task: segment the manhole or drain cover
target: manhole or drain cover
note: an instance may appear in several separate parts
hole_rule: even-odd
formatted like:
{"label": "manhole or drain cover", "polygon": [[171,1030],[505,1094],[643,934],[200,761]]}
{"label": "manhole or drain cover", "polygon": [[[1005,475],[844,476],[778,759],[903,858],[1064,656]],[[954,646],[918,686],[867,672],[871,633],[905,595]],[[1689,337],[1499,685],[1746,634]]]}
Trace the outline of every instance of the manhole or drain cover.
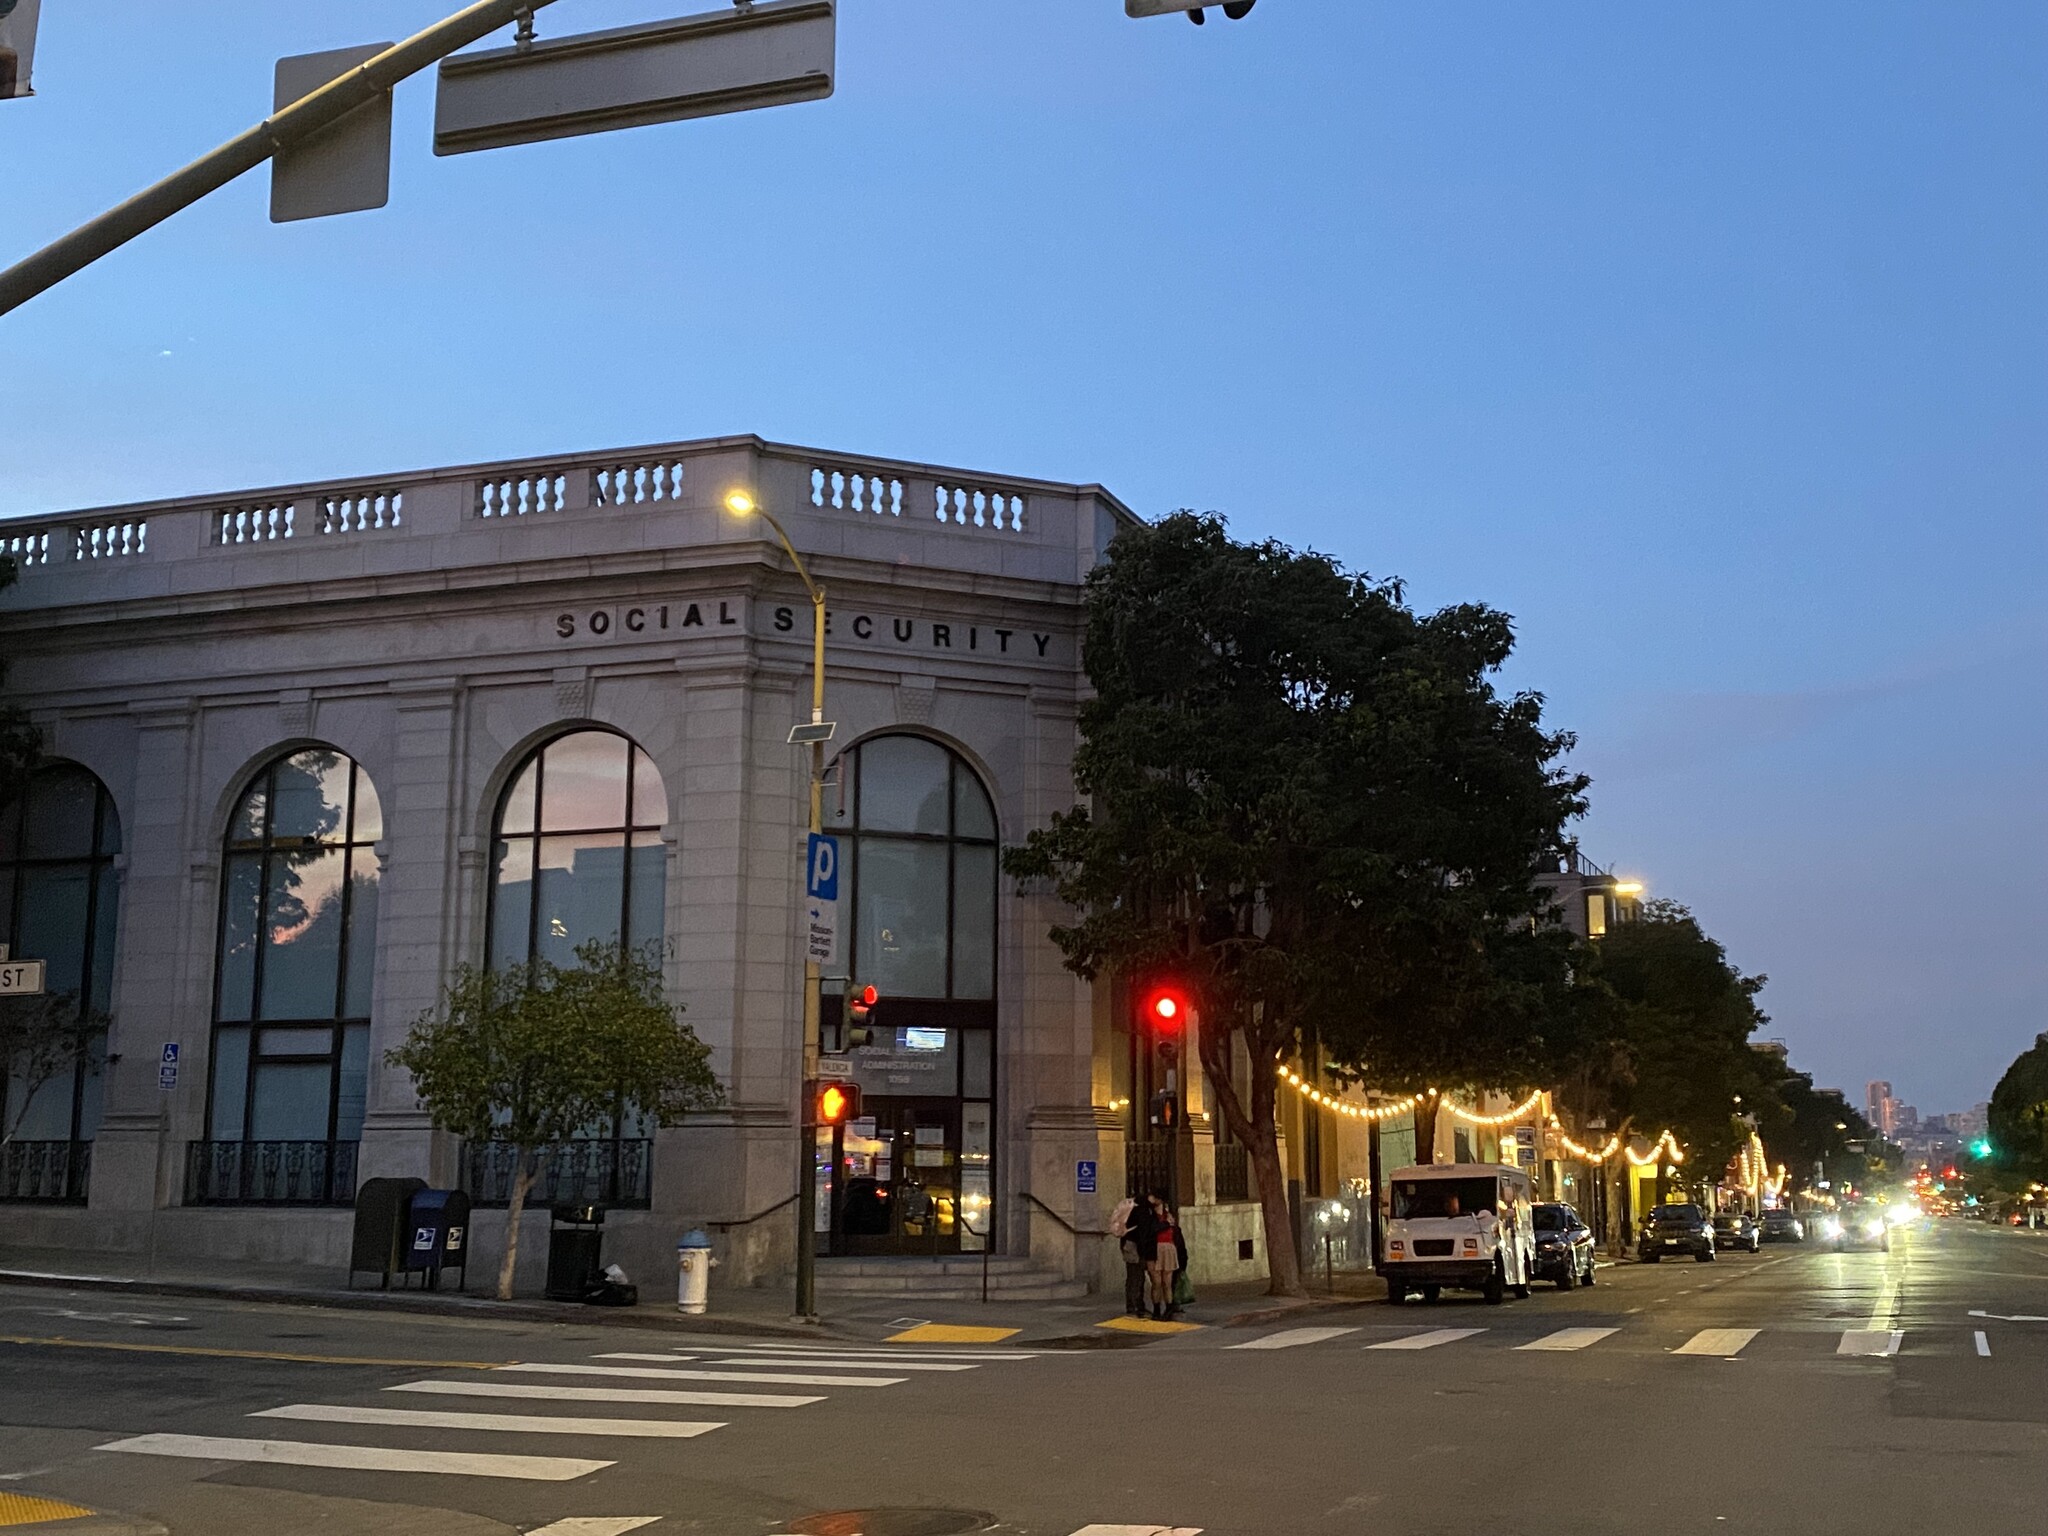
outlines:
{"label": "manhole or drain cover", "polygon": [[956,1536],[985,1530],[994,1524],[994,1516],[983,1512],[942,1509],[897,1508],[832,1512],[807,1516],[789,1523],[789,1531],[800,1536]]}

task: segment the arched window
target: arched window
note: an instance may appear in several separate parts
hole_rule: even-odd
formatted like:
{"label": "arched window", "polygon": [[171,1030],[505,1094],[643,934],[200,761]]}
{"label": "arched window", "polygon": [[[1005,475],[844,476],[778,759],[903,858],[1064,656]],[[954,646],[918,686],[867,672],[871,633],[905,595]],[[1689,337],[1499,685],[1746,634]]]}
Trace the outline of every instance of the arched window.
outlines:
{"label": "arched window", "polygon": [[860,985],[875,985],[887,998],[985,1001],[994,997],[997,828],[988,794],[971,768],[948,748],[920,736],[888,735],[870,739],[842,755],[840,782],[827,796],[829,826],[853,833],[850,859],[854,942],[847,958]]}
{"label": "arched window", "polygon": [[500,966],[541,958],[562,966],[575,965],[575,947],[594,939],[637,947],[662,938],[665,860],[660,830],[666,818],[666,800],[660,774],[646,753],[622,734],[589,728],[555,738],[526,759],[502,796],[496,819],[489,926],[490,964]]}
{"label": "arched window", "polygon": [[[23,792],[0,810],[0,936],[14,958],[44,960],[46,995],[82,1016],[107,1012],[113,970],[119,889],[113,862],[121,849],[119,820],[110,795],[93,773],[73,763],[53,763],[33,772]],[[27,1062],[0,1062],[5,1081],[0,1136],[12,1135],[0,1176],[0,1199],[84,1199],[88,1161],[77,1144],[93,1140],[100,1120],[104,1037],[87,1054],[49,1072],[31,1072]]]}
{"label": "arched window", "polygon": [[381,864],[374,846],[383,833],[379,798],[367,774],[346,755],[322,746],[279,757],[255,776],[234,809],[225,838],[209,1107],[210,1141],[196,1146],[188,1173],[189,1202],[346,1203],[354,1193],[354,1152],[364,1117]]}
{"label": "arched window", "polygon": [[[625,942],[632,948],[659,943],[663,934],[666,863],[661,833],[668,809],[661,776],[648,754],[624,735],[605,729],[582,729],[552,739],[524,760],[500,800],[494,830],[488,949],[491,966],[522,965],[539,958],[566,968],[577,963],[575,949],[586,942]],[[654,1125],[630,1104],[621,1103],[611,1116],[586,1128],[569,1146],[549,1151],[533,1198],[541,1203],[646,1206],[650,1200]],[[515,1169],[514,1149],[498,1142],[468,1147],[468,1189],[479,1204],[504,1204]]]}

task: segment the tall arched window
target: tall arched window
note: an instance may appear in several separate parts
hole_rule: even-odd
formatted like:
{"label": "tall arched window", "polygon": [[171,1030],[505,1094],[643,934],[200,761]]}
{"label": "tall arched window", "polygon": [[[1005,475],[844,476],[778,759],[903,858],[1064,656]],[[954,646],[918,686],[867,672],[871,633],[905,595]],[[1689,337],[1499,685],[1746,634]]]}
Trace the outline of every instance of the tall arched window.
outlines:
{"label": "tall arched window", "polygon": [[[852,924],[831,991],[838,994],[846,981],[876,987],[883,1000],[872,1019],[873,1039],[847,1057],[863,1095],[860,1121],[819,1134],[820,1221],[833,1253],[923,1252],[982,1248],[990,1235],[971,1213],[989,1210],[993,1173],[998,830],[989,794],[970,766],[949,748],[921,736],[883,735],[860,743],[841,756],[826,805],[829,826],[843,838],[841,903]],[[827,997],[823,1021],[837,1026],[842,1006],[837,995]]]}
{"label": "tall arched window", "polygon": [[647,754],[623,734],[590,728],[558,737],[532,753],[514,776],[500,802],[495,828],[490,919],[490,961],[495,967],[543,958],[560,966],[574,965],[576,947],[593,939],[639,946],[661,939],[666,863],[660,832],[667,813],[661,775]]}
{"label": "tall arched window", "polygon": [[839,784],[828,795],[828,819],[833,829],[852,832],[853,944],[849,957],[854,977],[891,998],[987,1000],[994,996],[997,827],[989,796],[972,769],[951,750],[922,736],[890,735],[869,739],[841,756]]}
{"label": "tall arched window", "polygon": [[[661,832],[668,808],[660,774],[646,751],[618,732],[595,728],[574,731],[549,741],[523,761],[500,800],[494,828],[493,873],[488,923],[490,964],[500,967],[542,959],[565,968],[576,964],[575,948],[587,942],[623,942],[634,948],[660,943],[663,933],[666,861]],[[613,1114],[547,1155],[533,1199],[542,1204],[648,1205],[651,1198],[653,1125],[630,1104],[621,1103]],[[481,1204],[504,1204],[515,1166],[512,1148],[494,1142],[467,1148],[469,1193]]]}
{"label": "tall arched window", "polygon": [[383,832],[379,798],[366,773],[347,756],[324,746],[278,758],[256,775],[235,807],[225,839],[215,1001],[208,1142],[195,1145],[188,1169],[188,1202],[345,1203],[353,1197],[355,1154],[364,1116],[381,863],[374,847]]}
{"label": "tall arched window", "polygon": [[[112,976],[119,890],[113,862],[121,849],[119,820],[111,797],[93,773],[73,763],[54,763],[35,771],[21,794],[0,810],[0,937],[15,958],[44,960],[46,997],[81,1016],[107,1012]],[[90,1163],[83,1145],[94,1138],[100,1121],[104,1036],[87,1053],[47,1073],[31,1073],[27,1062],[0,1062],[5,1084],[0,1136],[11,1135],[0,1170],[0,1199],[84,1200]]]}

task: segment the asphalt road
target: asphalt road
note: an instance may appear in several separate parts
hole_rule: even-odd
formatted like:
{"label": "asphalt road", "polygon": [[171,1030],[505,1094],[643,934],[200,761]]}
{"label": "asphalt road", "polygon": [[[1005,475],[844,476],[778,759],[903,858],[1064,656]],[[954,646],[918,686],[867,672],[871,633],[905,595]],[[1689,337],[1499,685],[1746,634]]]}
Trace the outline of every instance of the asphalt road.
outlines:
{"label": "asphalt road", "polygon": [[[1305,1533],[1920,1532],[1991,1536],[2048,1529],[2048,1240],[1957,1223],[1903,1233],[1890,1255],[1780,1246],[1715,1262],[1605,1268],[1596,1288],[1489,1307],[1477,1299],[1354,1307],[1251,1328],[1209,1328],[1130,1344],[1111,1333],[993,1347],[709,1339],[618,1327],[523,1324],[20,1289],[0,1293],[0,1490],[71,1500],[187,1536],[469,1536],[823,1532],[918,1536],[985,1528],[1028,1536]],[[818,1522],[819,1514],[876,1508],[977,1511],[994,1525],[866,1518]]]}

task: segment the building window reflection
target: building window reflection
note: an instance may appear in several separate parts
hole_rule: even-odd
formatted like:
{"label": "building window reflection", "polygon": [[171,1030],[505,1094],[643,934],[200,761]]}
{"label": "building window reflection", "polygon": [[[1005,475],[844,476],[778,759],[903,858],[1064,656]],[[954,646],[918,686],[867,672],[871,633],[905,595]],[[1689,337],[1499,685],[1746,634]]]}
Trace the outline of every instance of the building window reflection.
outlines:
{"label": "building window reflection", "polygon": [[[278,758],[256,775],[236,806],[225,837],[208,1131],[213,1143],[355,1143],[364,1119],[381,863],[374,846],[383,834],[380,800],[366,772],[339,751],[320,746]],[[204,1198],[232,1198],[209,1183]]]}
{"label": "building window reflection", "polygon": [[[33,773],[21,793],[0,810],[0,937],[14,958],[44,960],[46,996],[81,1016],[108,1011],[115,949],[119,888],[114,862],[121,849],[121,827],[111,796],[93,773],[73,763],[50,763]],[[16,1145],[91,1142],[100,1122],[105,1044],[103,1035],[86,1058],[38,1084],[28,1081],[17,1063],[0,1062],[5,1117],[0,1128]],[[83,1198],[81,1181],[71,1178],[62,1189],[0,1189],[0,1195]]]}

